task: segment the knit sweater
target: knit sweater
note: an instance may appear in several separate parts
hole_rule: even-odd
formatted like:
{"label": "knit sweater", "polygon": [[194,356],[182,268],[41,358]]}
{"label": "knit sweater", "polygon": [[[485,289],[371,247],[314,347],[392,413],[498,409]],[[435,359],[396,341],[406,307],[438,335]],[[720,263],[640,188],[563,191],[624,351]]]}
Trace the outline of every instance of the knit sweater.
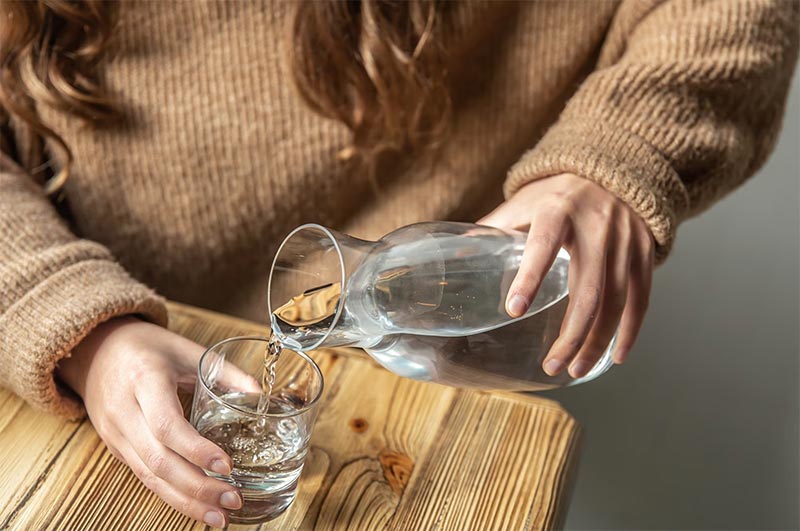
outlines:
{"label": "knit sweater", "polygon": [[[317,222],[360,237],[375,238],[403,224],[434,219],[474,221],[529,182],[563,172],[573,173],[599,184],[624,201],[646,221],[656,241],[659,260],[667,256],[680,221],[706,208],[755,173],[775,143],[798,48],[798,2],[777,0],[661,1],[543,1],[460,4],[447,14],[455,33],[448,52],[454,109],[450,133],[434,157],[421,155],[381,174],[378,190],[363,172],[339,161],[335,155],[349,144],[349,133],[342,124],[317,116],[302,104],[288,79],[284,33],[291,7],[281,2],[122,2],[116,55],[103,71],[103,80],[130,111],[124,124],[108,129],[88,128],[69,115],[40,104],[39,113],[70,145],[76,161],[63,191],[69,207],[69,220],[46,198],[38,184],[15,163],[31,148],[18,122],[7,122],[0,175],[0,382],[40,409],[74,418],[83,414],[79,401],[53,378],[54,368],[99,322],[128,313],[165,324],[164,297],[264,321],[268,267],[281,238],[298,223]],[[59,149],[49,149],[55,167],[65,163]]]}

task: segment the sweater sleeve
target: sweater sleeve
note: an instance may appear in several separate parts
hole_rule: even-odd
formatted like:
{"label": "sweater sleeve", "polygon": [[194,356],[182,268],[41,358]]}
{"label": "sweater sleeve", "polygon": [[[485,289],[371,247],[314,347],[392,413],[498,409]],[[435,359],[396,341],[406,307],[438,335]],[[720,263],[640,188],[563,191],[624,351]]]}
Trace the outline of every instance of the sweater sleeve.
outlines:
{"label": "sweater sleeve", "polygon": [[158,324],[166,324],[167,316],[163,301],[150,289],[131,278],[115,260],[106,248],[94,242],[78,238],[72,233],[42,192],[41,188],[11,160],[8,154],[0,152],[0,385],[11,390],[37,408],[74,419],[83,415],[83,409],[79,400],[53,377],[55,366],[97,325],[115,316],[133,313]]}
{"label": "sweater sleeve", "polygon": [[503,189],[507,198],[530,181],[561,173],[573,173],[596,182],[627,203],[648,223],[657,244],[657,260],[662,261],[670,251],[678,222],[701,211],[746,180],[763,164],[776,141],[797,56],[800,2],[785,0],[649,1],[623,0],[610,26],[594,72],[586,78],[543,138],[512,167]]}

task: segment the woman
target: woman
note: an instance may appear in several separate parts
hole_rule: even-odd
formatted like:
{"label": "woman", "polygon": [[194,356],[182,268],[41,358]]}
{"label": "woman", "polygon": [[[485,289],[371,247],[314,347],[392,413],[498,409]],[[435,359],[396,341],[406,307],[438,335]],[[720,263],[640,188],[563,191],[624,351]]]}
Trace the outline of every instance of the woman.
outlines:
{"label": "woman", "polygon": [[427,219],[478,220],[489,225],[530,230],[522,267],[506,302],[509,315],[523,314],[560,245],[571,252],[570,305],[561,335],[543,364],[548,373],[586,374],[620,324],[614,361],[623,363],[631,349],[646,310],[653,264],[667,257],[678,222],[703,210],[754,173],[774,145],[798,48],[798,3],[780,0],[539,2],[477,5],[414,2],[204,3],[63,1],[7,2],[2,3],[0,102],[2,106],[2,165],[0,172],[0,381],[37,407],[75,419],[86,411],[110,450],[175,509],[217,527],[242,500],[231,486],[205,476],[199,467],[229,473],[231,459],[183,420],[175,390],[178,385],[191,384],[201,347],[167,331],[163,296],[263,321],[266,270],[281,236],[298,223],[319,222],[362,237],[377,237],[398,226]]}

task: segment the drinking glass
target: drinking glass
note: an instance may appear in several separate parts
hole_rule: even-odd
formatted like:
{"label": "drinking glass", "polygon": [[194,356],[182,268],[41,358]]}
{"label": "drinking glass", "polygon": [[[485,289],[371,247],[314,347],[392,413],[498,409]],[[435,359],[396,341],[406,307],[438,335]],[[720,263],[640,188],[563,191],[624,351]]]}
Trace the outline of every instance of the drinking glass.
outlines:
{"label": "drinking glass", "polygon": [[304,353],[286,349],[281,351],[274,369],[274,381],[268,407],[258,411],[266,351],[270,343],[267,337],[248,336],[225,339],[209,348],[200,359],[191,413],[191,422],[199,433],[222,448],[232,459],[233,469],[230,475],[221,475],[205,470],[207,475],[221,479],[239,488],[243,499],[243,508],[230,512],[230,522],[239,523],[263,522],[275,518],[288,508],[294,499],[298,480],[302,470],[323,387],[323,378],[319,367]]}

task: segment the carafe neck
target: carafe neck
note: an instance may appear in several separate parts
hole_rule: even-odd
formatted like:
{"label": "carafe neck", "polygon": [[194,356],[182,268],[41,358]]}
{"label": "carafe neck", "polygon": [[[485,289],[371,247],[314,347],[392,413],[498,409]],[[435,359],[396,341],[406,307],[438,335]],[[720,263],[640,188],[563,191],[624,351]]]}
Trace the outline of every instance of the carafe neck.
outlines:
{"label": "carafe neck", "polygon": [[297,228],[286,238],[278,250],[271,269],[268,288],[268,306],[273,333],[289,348],[306,351],[323,346],[334,346],[357,345],[362,339],[358,330],[345,310],[345,306],[350,278],[374,246],[373,242],[364,241],[315,224],[308,224]]}

